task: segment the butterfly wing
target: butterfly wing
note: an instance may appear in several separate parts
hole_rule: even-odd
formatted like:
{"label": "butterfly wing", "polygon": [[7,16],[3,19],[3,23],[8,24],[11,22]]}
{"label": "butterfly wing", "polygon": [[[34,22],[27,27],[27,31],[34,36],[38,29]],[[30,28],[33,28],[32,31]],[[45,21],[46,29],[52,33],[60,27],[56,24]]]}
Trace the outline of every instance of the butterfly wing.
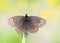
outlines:
{"label": "butterfly wing", "polygon": [[39,27],[43,27],[45,25],[46,21],[46,20],[40,17],[34,16],[29,16],[30,22],[28,32],[35,33],[33,32],[37,32]]}
{"label": "butterfly wing", "polygon": [[8,22],[9,24],[14,27],[17,27],[21,25],[23,20],[23,16],[15,16],[10,18],[9,17]]}
{"label": "butterfly wing", "polygon": [[24,33],[25,32],[24,23],[23,25],[23,20],[24,16],[15,16],[10,18],[9,17],[8,22],[11,26],[16,27],[16,31],[19,33]]}

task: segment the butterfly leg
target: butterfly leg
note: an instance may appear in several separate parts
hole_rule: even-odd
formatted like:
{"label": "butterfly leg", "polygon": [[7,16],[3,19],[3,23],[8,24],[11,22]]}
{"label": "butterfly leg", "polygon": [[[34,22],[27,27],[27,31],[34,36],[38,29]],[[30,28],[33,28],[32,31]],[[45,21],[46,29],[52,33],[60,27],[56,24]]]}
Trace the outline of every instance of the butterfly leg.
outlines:
{"label": "butterfly leg", "polygon": [[26,39],[28,37],[28,33],[26,32],[24,34]]}

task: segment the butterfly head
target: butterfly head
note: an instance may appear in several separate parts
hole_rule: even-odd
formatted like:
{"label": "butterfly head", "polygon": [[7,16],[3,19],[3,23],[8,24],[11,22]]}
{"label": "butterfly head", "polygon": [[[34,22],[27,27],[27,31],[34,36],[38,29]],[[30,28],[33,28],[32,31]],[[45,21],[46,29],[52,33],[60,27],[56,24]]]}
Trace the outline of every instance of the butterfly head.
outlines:
{"label": "butterfly head", "polygon": [[28,17],[27,13],[25,16],[26,17]]}

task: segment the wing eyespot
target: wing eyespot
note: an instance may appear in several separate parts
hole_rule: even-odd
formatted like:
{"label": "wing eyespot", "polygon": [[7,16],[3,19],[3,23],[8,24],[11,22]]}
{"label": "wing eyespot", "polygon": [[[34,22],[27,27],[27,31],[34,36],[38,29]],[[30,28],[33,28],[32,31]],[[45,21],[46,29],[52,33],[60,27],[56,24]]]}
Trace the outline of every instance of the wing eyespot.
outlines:
{"label": "wing eyespot", "polygon": [[34,33],[38,31],[38,29],[36,28],[31,28],[28,30],[30,33]]}
{"label": "wing eyespot", "polygon": [[41,19],[40,22],[40,24],[43,24],[44,22],[45,21]]}
{"label": "wing eyespot", "polygon": [[15,23],[14,19],[12,18],[10,18],[9,22],[14,25]]}
{"label": "wing eyespot", "polygon": [[16,28],[16,32],[23,34],[25,31],[25,29],[21,28]]}
{"label": "wing eyespot", "polygon": [[44,25],[44,20],[40,19],[42,20],[40,20],[38,25],[41,26],[43,23]]}

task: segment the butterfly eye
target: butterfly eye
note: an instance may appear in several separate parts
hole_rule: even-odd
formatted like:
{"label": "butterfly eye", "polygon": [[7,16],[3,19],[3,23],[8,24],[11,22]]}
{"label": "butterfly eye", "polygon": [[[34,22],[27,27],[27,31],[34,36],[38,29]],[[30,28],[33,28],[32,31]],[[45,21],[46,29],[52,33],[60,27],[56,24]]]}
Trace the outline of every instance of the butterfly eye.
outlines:
{"label": "butterfly eye", "polygon": [[15,22],[13,18],[9,18],[11,19],[9,20],[11,24],[15,24]]}

